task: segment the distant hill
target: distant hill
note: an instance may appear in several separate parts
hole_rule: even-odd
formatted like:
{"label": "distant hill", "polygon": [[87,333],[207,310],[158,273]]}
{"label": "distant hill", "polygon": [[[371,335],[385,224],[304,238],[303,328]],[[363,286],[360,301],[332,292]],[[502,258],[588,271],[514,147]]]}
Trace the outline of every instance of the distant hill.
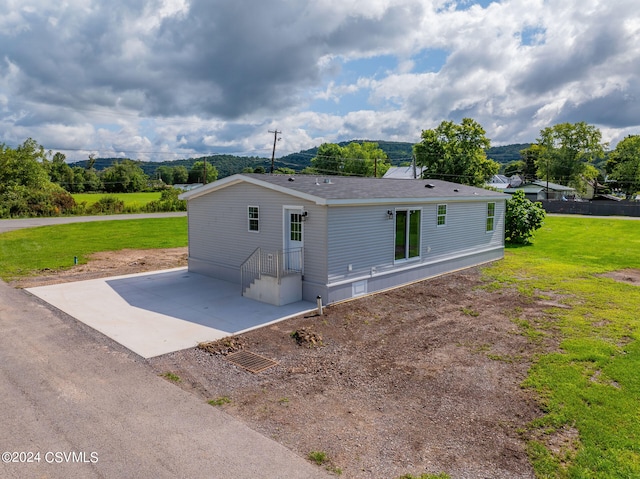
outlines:
{"label": "distant hill", "polygon": [[[411,162],[413,143],[376,140],[351,140],[337,143],[343,147],[353,142],[361,143],[366,141],[376,143],[386,153],[392,164],[397,165],[403,162]],[[298,170],[311,165],[311,159],[315,157],[319,147],[309,149],[287,155],[278,159],[286,166]]]}
{"label": "distant hill", "polygon": [[[403,142],[396,142],[376,140],[352,140],[338,143],[341,146],[345,146],[352,142],[356,142],[371,141],[378,144],[381,149],[385,152],[393,165],[410,162],[412,158],[413,148],[413,143]],[[530,144],[512,144],[510,145],[492,147],[487,150],[487,157],[499,163],[504,164],[514,161],[520,160],[520,151],[530,146]],[[310,149],[291,154],[280,158],[281,162],[294,169],[300,169],[310,165],[310,161],[317,154],[318,146]]]}
{"label": "distant hill", "polygon": [[[149,161],[138,161],[139,165],[148,176],[153,177],[160,166],[184,166],[189,170],[196,161],[205,160],[217,168],[221,178],[242,172],[247,167],[255,168],[262,165],[266,171],[270,170],[271,162],[270,158],[254,157],[245,157],[230,155],[214,155],[202,157],[159,162]],[[374,141],[386,153],[392,164],[397,166],[404,163],[408,164],[412,160],[413,143],[376,140],[352,140],[338,143],[341,147],[353,142]],[[278,158],[274,162],[275,168],[286,167],[299,171],[311,165],[311,160],[317,153],[318,147],[312,148]],[[504,146],[493,147],[487,150],[487,157],[492,159],[502,164],[506,164],[520,159],[520,151],[530,146],[530,144],[513,144]],[[111,166],[115,161],[120,161],[124,158],[96,158],[94,168],[99,171]],[[88,160],[83,160],[69,165],[85,168]]]}
{"label": "distant hill", "polygon": [[527,148],[531,146],[531,144],[527,143],[525,144],[513,144],[502,146],[492,147],[487,150],[487,157],[499,163],[504,164],[509,163],[513,161],[517,161],[521,159],[520,155],[520,151]]}

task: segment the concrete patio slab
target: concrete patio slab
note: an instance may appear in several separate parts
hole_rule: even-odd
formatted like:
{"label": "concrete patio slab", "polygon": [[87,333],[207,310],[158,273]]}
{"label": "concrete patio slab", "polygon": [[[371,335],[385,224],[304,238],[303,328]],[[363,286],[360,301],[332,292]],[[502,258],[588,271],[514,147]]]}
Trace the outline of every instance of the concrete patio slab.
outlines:
{"label": "concrete patio slab", "polygon": [[185,267],[176,269],[30,288],[27,291],[109,337],[144,358],[152,357],[196,346],[199,342],[214,340],[260,327],[314,310],[314,303],[302,301],[278,307],[241,297],[238,285],[190,272]]}

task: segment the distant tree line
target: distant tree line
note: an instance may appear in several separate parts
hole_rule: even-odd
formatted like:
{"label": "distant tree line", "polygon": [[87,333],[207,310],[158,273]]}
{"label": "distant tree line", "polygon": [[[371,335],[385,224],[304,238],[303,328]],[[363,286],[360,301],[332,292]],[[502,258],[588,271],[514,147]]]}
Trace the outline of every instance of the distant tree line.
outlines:
{"label": "distant tree line", "polygon": [[174,178],[187,179],[183,182],[209,182],[217,180],[218,172],[214,166],[205,161],[196,161],[188,171],[183,167],[177,167],[164,174],[172,174],[172,180],[152,179],[143,171],[138,162],[126,159],[113,162],[110,166],[100,171],[94,169],[95,159],[91,156],[84,166],[70,166],[67,162],[64,154],[47,151],[33,139],[29,138],[15,149],[0,143],[0,218],[36,216],[52,216],[83,213],[107,213],[119,212],[120,207],[113,198],[103,198],[89,211],[82,210],[83,206],[76,203],[71,194],[84,192],[127,193],[145,191],[162,190],[161,200],[145,205],[147,211],[172,211],[184,209],[184,204],[177,199],[178,191],[170,188]]}
{"label": "distant tree line", "polygon": [[[598,192],[613,190],[629,197],[640,194],[640,135],[631,135],[619,142],[614,150],[609,151],[599,129],[585,123],[563,123],[542,129],[535,143],[492,148],[483,127],[473,119],[465,118],[458,124],[446,120],[435,128],[422,131],[421,140],[414,145],[397,142],[374,142],[326,143],[306,153],[305,167],[298,169],[284,157],[277,164],[276,173],[291,174],[296,172],[327,175],[383,176],[393,163],[415,161],[423,170],[423,176],[465,184],[481,186],[502,168],[507,176],[519,174],[525,181],[539,179],[570,186],[583,193],[589,186]],[[83,162],[69,165],[64,154],[47,151],[31,138],[15,149],[0,143],[0,217],[68,214],[78,208],[69,193],[94,192],[120,193],[162,189],[175,184],[212,182],[221,175],[218,166],[225,169],[223,176],[240,172],[265,173],[266,159],[220,155],[160,164],[122,159],[105,162],[92,157]],[[519,159],[500,165],[490,154],[503,161],[514,156],[514,149],[521,146]],[[98,161],[107,166],[101,169],[95,168]],[[382,146],[393,153],[393,161]]]}

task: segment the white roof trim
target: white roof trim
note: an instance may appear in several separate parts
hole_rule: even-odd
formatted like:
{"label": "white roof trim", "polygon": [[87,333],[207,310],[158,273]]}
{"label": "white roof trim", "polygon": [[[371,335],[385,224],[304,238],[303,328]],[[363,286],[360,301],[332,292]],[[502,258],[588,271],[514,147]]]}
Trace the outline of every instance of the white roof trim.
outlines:
{"label": "white roof trim", "polygon": [[235,174],[191,191],[184,193],[179,196],[180,199],[189,200],[199,197],[220,189],[240,183],[244,182],[256,185],[273,190],[295,197],[300,198],[320,204],[324,204],[325,200],[322,198],[287,188],[284,188],[274,184],[240,174]]}
{"label": "white roof trim", "polygon": [[491,196],[464,195],[460,196],[439,197],[397,198],[374,198],[364,199],[360,198],[340,199],[330,199],[324,198],[277,185],[260,179],[239,174],[233,175],[179,195],[179,199],[190,200],[233,185],[244,182],[256,185],[294,197],[310,201],[318,205],[338,206],[359,205],[394,204],[443,202],[470,201],[495,201],[506,200],[509,196],[501,192]]}

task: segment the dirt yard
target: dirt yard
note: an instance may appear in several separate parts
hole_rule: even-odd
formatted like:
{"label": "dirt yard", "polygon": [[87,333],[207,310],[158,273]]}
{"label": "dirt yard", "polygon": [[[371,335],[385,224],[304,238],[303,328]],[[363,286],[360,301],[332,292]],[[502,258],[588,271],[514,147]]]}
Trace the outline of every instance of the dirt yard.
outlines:
{"label": "dirt yard", "polygon": [[[243,335],[230,342],[209,345],[209,350],[194,348],[147,360],[159,375],[170,372],[180,378],[176,385],[207,400],[217,400],[221,409],[305,457],[312,451],[325,452],[329,460],[321,466],[345,478],[396,478],[402,475],[446,472],[453,478],[534,478],[525,450],[524,426],[541,413],[531,392],[520,387],[534,354],[554,345],[530,343],[513,320],[532,322],[542,319],[554,301],[520,297],[516,291],[486,289],[479,270],[475,268],[326,308],[324,316],[313,315],[291,319]],[[45,272],[43,277],[13,284],[22,287],[174,267],[185,264],[186,248],[169,250],[135,251],[97,254],[89,263],[61,273]],[[224,353],[241,349],[274,360],[278,364],[255,374],[236,366]]]}

